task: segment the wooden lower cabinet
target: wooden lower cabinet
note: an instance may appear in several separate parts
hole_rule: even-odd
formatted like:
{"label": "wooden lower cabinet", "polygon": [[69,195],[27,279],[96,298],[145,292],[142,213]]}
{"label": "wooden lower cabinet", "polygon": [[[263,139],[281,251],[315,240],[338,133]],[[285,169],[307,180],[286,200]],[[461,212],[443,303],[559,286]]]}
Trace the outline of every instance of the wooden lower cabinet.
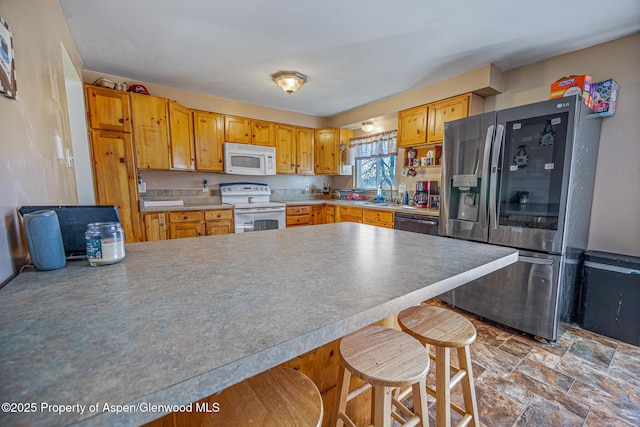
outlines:
{"label": "wooden lower cabinet", "polygon": [[143,214],[143,224],[145,236],[144,235],[145,241],[152,241],[165,240],[168,238],[167,227],[167,215],[163,211],[158,213],[147,213]]}
{"label": "wooden lower cabinet", "polygon": [[147,213],[143,214],[143,221],[146,241],[150,241],[205,236],[223,234],[229,234],[234,232],[233,217],[233,210],[229,209],[224,209],[220,210],[194,211],[178,211],[155,213]]}
{"label": "wooden lower cabinet", "polygon": [[393,228],[394,214],[392,211],[374,210],[365,209],[363,212],[363,216],[362,221],[364,224],[368,224],[388,228]]}
{"label": "wooden lower cabinet", "polygon": [[287,227],[303,226],[311,224],[311,208],[308,204],[303,206],[288,206],[286,209],[286,219]]}
{"label": "wooden lower cabinet", "polygon": [[336,209],[336,215],[335,222],[351,222],[362,223],[363,213],[363,208],[357,208],[349,206],[338,206]]}
{"label": "wooden lower cabinet", "polygon": [[226,210],[218,210],[204,211],[205,229],[205,235],[231,234],[234,233],[233,210],[228,209]]}

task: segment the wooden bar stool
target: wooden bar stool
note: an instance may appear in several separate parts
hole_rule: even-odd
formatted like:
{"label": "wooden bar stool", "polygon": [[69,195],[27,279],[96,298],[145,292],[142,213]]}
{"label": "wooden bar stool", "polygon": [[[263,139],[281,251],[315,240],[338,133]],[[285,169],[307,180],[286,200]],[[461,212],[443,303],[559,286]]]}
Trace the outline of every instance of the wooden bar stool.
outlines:
{"label": "wooden bar stool", "polygon": [[[436,389],[427,386],[427,391],[436,398],[436,421],[438,427],[449,427],[451,423],[451,407],[463,416],[457,426],[464,426],[472,423],[475,427],[479,427],[478,413],[469,346],[476,340],[476,329],[468,319],[450,310],[434,306],[416,306],[403,311],[398,316],[398,321],[403,331],[411,335],[427,346],[431,345],[435,346],[436,356],[429,355],[436,361]],[[464,409],[451,402],[451,390],[457,383],[461,383],[464,401]],[[450,351],[456,347],[459,365],[459,369],[450,366]],[[456,374],[451,378],[451,370]]]}
{"label": "wooden bar stool", "polygon": [[201,426],[230,427],[256,426],[265,427],[321,427],[323,416],[323,408],[321,395],[315,384],[305,375],[293,369],[279,366],[264,372],[226,389],[210,400],[218,403],[219,413],[208,413]]}
{"label": "wooden bar stool", "polygon": [[[419,342],[401,331],[379,326],[370,326],[342,338],[340,345],[340,365],[331,425],[341,427],[346,424],[351,427],[356,426],[346,413],[347,402],[373,386],[373,426],[378,427],[390,427],[394,419],[406,426],[421,426],[428,427],[428,418],[426,394],[426,377],[430,363],[427,351]],[[392,392],[396,387],[412,386],[414,407],[413,412],[392,397]],[[349,392],[349,387],[352,374],[367,383]],[[406,422],[392,407],[393,406],[409,418]]]}

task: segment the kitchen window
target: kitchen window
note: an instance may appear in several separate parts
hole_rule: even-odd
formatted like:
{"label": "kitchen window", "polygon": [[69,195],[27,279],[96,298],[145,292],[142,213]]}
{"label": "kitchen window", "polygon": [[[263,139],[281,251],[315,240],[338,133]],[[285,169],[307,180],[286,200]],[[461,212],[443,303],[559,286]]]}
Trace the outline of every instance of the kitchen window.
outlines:
{"label": "kitchen window", "polygon": [[355,188],[361,188],[374,189],[378,188],[383,180],[389,180],[393,186],[395,182],[396,159],[397,153],[397,131],[386,132],[359,138],[355,138],[351,140],[351,146],[354,151],[355,161]]}

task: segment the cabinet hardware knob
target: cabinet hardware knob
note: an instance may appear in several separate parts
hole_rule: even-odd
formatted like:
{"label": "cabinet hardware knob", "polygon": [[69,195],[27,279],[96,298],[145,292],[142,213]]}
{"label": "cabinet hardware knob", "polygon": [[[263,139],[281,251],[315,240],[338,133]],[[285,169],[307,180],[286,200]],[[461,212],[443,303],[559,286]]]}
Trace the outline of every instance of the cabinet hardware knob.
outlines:
{"label": "cabinet hardware knob", "polygon": [[124,121],[121,117],[118,121],[119,123],[123,123]]}
{"label": "cabinet hardware knob", "polygon": [[119,158],[120,163],[125,163],[125,159],[121,157],[120,160]]}

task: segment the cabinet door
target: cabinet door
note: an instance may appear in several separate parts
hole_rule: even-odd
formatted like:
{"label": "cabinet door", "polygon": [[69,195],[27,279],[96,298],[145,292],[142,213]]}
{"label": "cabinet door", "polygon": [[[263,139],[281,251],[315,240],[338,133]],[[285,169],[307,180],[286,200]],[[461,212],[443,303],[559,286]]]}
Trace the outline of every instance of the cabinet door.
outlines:
{"label": "cabinet door", "polygon": [[428,107],[425,105],[398,112],[398,146],[409,147],[417,145],[426,144],[427,116]]}
{"label": "cabinet door", "polygon": [[375,210],[365,209],[363,212],[363,223],[377,226],[389,228],[393,228],[394,213],[390,211]]}
{"label": "cabinet door", "polygon": [[339,206],[337,210],[336,217],[336,222],[353,222],[362,223],[363,209],[359,208],[347,207],[343,206]]}
{"label": "cabinet door", "polygon": [[276,173],[289,174],[294,174],[296,171],[296,135],[295,128],[291,126],[277,124],[275,127],[276,149],[276,156],[277,160],[276,169]]}
{"label": "cabinet door", "polygon": [[325,207],[322,205],[314,205],[312,206],[311,207],[311,217],[310,224],[313,225],[326,224]]}
{"label": "cabinet door", "polygon": [[91,130],[91,146],[93,162],[96,194],[96,205],[115,205],[118,210],[127,243],[141,241],[141,228],[139,211],[136,172],[132,137],[130,133],[117,132],[98,130]]}
{"label": "cabinet door", "polygon": [[251,142],[251,127],[248,119],[231,116],[224,116],[224,130],[225,142],[243,143],[248,144]]}
{"label": "cabinet door", "polygon": [[316,130],[315,147],[315,168],[314,170],[316,174],[337,174],[337,166],[336,157],[338,137],[338,129],[322,129]]}
{"label": "cabinet door", "polygon": [[443,100],[429,105],[427,144],[443,142],[444,123],[448,121],[460,119],[468,116],[470,95],[467,94]]}
{"label": "cabinet door", "polygon": [[171,162],[171,169],[184,170],[195,170],[195,162],[191,110],[173,101],[169,101],[170,132]]}
{"label": "cabinet door", "polygon": [[296,172],[299,174],[303,174],[310,175],[314,174],[314,158],[315,136],[315,130],[306,128],[297,128],[296,131]]}
{"label": "cabinet door", "polygon": [[196,169],[202,171],[224,171],[223,155],[224,129],[223,116],[218,114],[201,111],[193,111],[194,129],[194,134],[196,158]]}
{"label": "cabinet door", "polygon": [[145,241],[150,241],[165,240],[167,239],[166,216],[164,212],[158,213],[149,213],[143,214],[143,222],[145,233]]}
{"label": "cabinet door", "polygon": [[270,146],[275,146],[275,137],[274,128],[275,124],[270,122],[251,120],[251,144],[255,145]]}
{"label": "cabinet door", "polygon": [[167,126],[167,112],[166,99],[153,96],[134,93],[130,93],[133,123],[134,139],[137,155],[137,164],[139,169],[156,169],[169,170],[169,144]]}
{"label": "cabinet door", "polygon": [[170,239],[186,238],[204,236],[204,223],[195,223],[185,222],[183,223],[170,224]]}
{"label": "cabinet door", "polygon": [[335,223],[335,206],[325,206],[324,209],[324,215],[325,223],[329,224],[331,223]]}
{"label": "cabinet door", "polygon": [[233,210],[213,210],[204,212],[205,226],[205,231],[206,235],[230,234],[234,233],[233,216]]}
{"label": "cabinet door", "polygon": [[129,94],[125,92],[88,85],[85,87],[88,110],[89,126],[93,129],[98,129],[125,132],[131,132],[131,123]]}

